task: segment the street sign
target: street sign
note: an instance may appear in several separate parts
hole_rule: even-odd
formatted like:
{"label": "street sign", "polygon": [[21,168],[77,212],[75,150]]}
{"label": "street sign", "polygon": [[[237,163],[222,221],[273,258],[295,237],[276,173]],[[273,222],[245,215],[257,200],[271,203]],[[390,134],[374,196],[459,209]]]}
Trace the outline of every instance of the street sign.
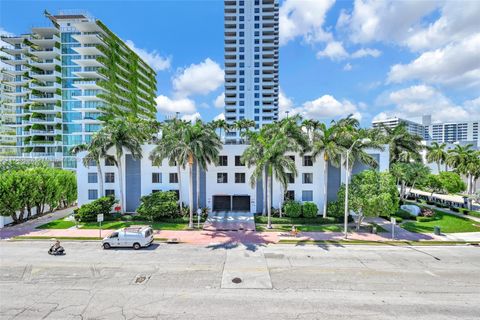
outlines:
{"label": "street sign", "polygon": [[97,222],[101,222],[104,221],[104,214],[97,214]]}

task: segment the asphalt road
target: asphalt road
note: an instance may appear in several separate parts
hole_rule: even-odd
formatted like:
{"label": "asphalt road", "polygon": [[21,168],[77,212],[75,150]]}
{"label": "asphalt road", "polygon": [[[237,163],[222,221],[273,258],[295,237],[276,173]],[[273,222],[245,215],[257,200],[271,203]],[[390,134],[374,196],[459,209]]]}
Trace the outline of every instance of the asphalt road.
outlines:
{"label": "asphalt road", "polygon": [[13,242],[1,241],[0,246],[0,319],[265,319],[480,319],[480,248],[463,246],[449,247],[337,246],[320,247],[311,246],[273,245],[264,247],[232,248],[160,244],[145,250],[135,251],[128,249],[102,250],[96,242],[65,242],[67,256],[47,256],[48,243],[43,241]]}

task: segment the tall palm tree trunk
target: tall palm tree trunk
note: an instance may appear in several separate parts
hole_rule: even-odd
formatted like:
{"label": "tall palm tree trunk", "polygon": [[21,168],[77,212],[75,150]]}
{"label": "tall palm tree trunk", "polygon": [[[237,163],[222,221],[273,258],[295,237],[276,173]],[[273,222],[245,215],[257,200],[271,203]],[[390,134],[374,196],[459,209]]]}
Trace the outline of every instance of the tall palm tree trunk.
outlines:
{"label": "tall palm tree trunk", "polygon": [[102,170],[101,166],[100,161],[97,161],[97,173],[98,177],[99,191],[99,197],[103,197],[104,195],[103,173]]}
{"label": "tall palm tree trunk", "polygon": [[323,213],[323,217],[326,218],[327,216],[327,209],[328,187],[328,157],[324,155],[324,190]]}
{"label": "tall palm tree trunk", "polygon": [[271,177],[268,171],[267,176],[267,204],[268,202],[267,213],[268,217],[267,218],[267,228],[270,229],[272,228],[271,221],[271,204],[270,206],[271,200],[271,195],[272,197],[270,185]]}
{"label": "tall palm tree trunk", "polygon": [[262,215],[263,216],[265,216],[267,213],[267,191],[267,172],[265,167],[264,169],[262,183],[263,202]]}
{"label": "tall palm tree trunk", "polygon": [[189,156],[189,160],[188,164],[189,170],[189,228],[193,228],[193,212],[194,208],[193,203],[194,198],[193,191],[193,161],[192,156]]}
{"label": "tall palm tree trunk", "polygon": [[182,209],[183,204],[182,193],[182,179],[180,173],[180,165],[177,164],[177,171],[178,189],[178,207],[180,215],[182,215],[183,214]]}
{"label": "tall palm tree trunk", "polygon": [[200,166],[197,160],[196,167],[196,208],[197,212],[200,207]]}
{"label": "tall palm tree trunk", "polygon": [[440,161],[437,161],[438,174],[441,173]]}
{"label": "tall palm tree trunk", "polygon": [[123,171],[122,160],[122,156],[117,154],[118,164],[117,168],[118,168],[119,185],[120,195],[120,212],[122,215],[125,211],[125,206],[124,208],[125,202],[124,194],[123,177]]}

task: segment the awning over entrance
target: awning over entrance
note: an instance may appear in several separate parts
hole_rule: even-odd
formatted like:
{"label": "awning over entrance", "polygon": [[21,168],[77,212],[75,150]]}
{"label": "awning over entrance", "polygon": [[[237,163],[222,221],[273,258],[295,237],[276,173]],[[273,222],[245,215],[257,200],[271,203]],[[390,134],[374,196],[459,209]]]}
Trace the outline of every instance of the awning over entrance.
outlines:
{"label": "awning over entrance", "polygon": [[218,195],[213,197],[213,206],[212,211],[250,211],[250,196],[240,195]]}

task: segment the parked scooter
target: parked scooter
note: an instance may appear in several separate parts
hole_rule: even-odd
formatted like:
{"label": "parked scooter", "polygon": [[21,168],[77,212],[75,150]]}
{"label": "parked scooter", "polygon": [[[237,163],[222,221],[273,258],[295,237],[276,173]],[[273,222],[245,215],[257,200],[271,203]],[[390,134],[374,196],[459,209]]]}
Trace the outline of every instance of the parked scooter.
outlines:
{"label": "parked scooter", "polygon": [[52,245],[48,251],[48,254],[53,255],[62,255],[66,254],[65,251],[65,249],[61,246],[59,241],[57,239],[53,245]]}

